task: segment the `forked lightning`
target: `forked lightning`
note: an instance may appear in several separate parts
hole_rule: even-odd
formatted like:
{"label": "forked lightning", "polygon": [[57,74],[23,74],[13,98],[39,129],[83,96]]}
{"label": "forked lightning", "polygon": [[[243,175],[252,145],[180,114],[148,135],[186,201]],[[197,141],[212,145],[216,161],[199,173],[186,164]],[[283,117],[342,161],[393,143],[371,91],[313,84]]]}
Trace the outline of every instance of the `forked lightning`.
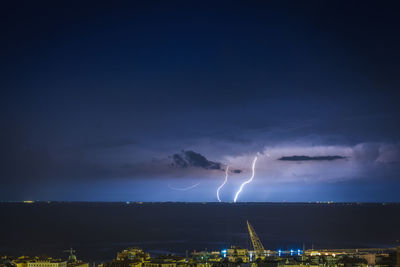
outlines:
{"label": "forked lightning", "polygon": [[229,166],[227,166],[225,172],[225,179],[223,183],[218,187],[217,192],[217,198],[220,203],[221,201],[219,194],[219,193],[222,188],[227,182],[228,176],[228,172]]}
{"label": "forked lightning", "polygon": [[249,180],[246,181],[242,183],[242,184],[239,189],[236,193],[235,197],[234,198],[234,202],[236,202],[238,197],[242,190],[245,185],[251,182],[252,182],[253,179],[255,175],[255,166],[257,159],[257,155],[254,159],[252,166],[252,175]]}

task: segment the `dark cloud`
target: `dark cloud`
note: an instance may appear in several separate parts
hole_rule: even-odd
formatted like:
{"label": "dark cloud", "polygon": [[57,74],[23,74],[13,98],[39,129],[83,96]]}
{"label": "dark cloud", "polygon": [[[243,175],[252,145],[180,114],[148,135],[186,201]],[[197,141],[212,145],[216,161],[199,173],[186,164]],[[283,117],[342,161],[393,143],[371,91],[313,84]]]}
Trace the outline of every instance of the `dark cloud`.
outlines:
{"label": "dark cloud", "polygon": [[182,168],[193,167],[197,167],[205,169],[223,170],[222,169],[222,163],[210,161],[204,156],[199,153],[192,151],[188,150],[190,151],[182,151],[182,153],[178,154],[174,154],[172,157],[173,162],[172,164],[173,166],[177,166]]}
{"label": "dark cloud", "polygon": [[239,169],[235,169],[230,171],[233,173],[240,173],[243,171]]}
{"label": "dark cloud", "polygon": [[278,160],[285,161],[329,161],[341,159],[346,159],[346,157],[342,156],[335,155],[331,156],[307,156],[303,155],[297,156],[299,155],[295,155],[291,156],[284,156],[278,159]]}
{"label": "dark cloud", "polygon": [[178,154],[175,154],[172,156],[173,160],[173,164],[180,167],[185,168],[189,166],[188,162],[184,159],[183,158],[182,156]]}

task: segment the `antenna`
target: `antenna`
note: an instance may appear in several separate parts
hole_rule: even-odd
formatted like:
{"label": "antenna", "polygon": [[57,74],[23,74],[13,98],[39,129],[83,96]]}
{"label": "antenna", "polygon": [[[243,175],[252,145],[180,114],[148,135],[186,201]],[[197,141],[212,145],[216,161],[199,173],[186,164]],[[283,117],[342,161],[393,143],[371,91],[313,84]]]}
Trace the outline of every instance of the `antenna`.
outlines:
{"label": "antenna", "polygon": [[68,250],[64,250],[63,252],[69,253],[68,261],[70,262],[74,262],[78,260],[77,259],[75,255],[74,254],[76,251],[71,248]]}

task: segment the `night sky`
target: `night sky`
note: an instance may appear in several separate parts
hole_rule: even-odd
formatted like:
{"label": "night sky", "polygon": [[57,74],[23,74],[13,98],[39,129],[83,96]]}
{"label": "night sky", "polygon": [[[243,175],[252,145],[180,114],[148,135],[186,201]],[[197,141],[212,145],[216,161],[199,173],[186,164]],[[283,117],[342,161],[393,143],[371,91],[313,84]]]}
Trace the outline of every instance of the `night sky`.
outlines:
{"label": "night sky", "polygon": [[254,180],[245,186],[237,201],[400,201],[400,10],[395,1],[133,1],[114,3],[72,1],[9,1],[0,8],[1,31],[0,166],[0,200],[173,201],[217,201],[216,190],[224,181],[226,167],[229,166],[228,181],[221,191],[222,201],[232,201],[236,191],[252,174],[251,164],[257,155]]}

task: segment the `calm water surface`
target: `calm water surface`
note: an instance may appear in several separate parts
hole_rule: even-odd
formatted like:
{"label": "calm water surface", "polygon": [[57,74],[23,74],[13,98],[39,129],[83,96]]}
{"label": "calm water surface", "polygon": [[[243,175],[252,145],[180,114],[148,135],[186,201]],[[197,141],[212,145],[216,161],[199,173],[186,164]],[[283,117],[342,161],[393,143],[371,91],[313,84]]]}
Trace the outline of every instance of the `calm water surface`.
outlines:
{"label": "calm water surface", "polygon": [[288,203],[174,203],[95,203],[41,202],[32,204],[14,203],[0,203],[0,255],[47,255],[55,257],[65,257],[62,251],[71,247],[76,248],[78,258],[93,261],[107,260],[115,257],[117,251],[130,246],[139,246],[153,254],[168,253],[185,254],[186,250],[220,250],[231,245],[250,246],[246,225],[246,220],[250,221],[266,248],[277,249],[301,248],[304,242],[307,247],[323,248],[338,247],[343,248],[366,247],[389,247],[398,245],[400,237],[400,204],[348,204],[344,203],[328,204]]}

